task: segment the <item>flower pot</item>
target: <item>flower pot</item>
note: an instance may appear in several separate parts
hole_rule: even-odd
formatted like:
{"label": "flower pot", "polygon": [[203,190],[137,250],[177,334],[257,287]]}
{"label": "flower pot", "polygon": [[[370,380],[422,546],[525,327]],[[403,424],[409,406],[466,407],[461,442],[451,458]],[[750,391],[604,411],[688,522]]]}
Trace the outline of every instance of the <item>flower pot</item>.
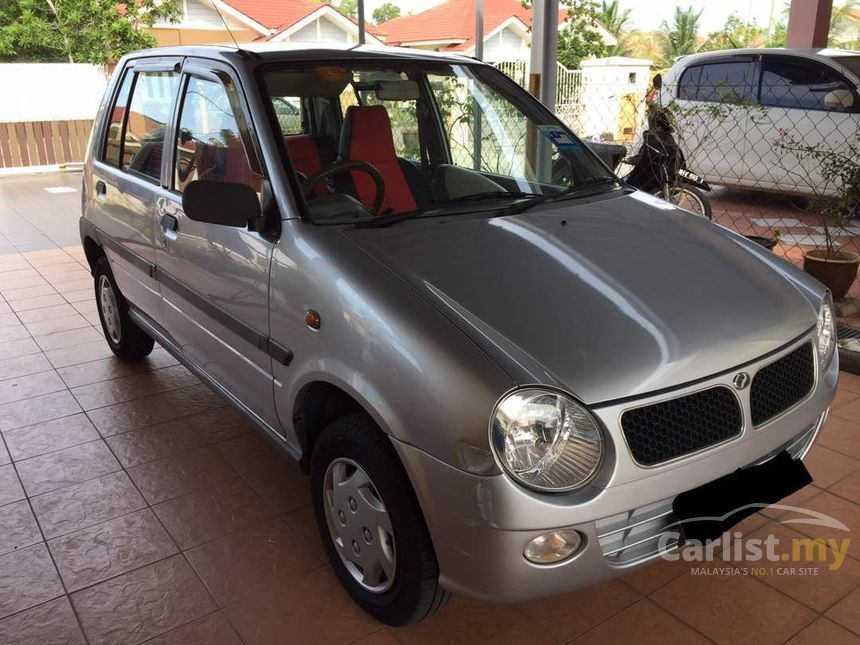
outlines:
{"label": "flower pot", "polygon": [[826,249],[814,249],[804,254],[804,270],[817,279],[830,289],[835,299],[840,299],[844,298],[857,276],[860,265],[860,255],[851,252],[839,251],[828,257]]}
{"label": "flower pot", "polygon": [[767,249],[772,251],[777,243],[777,239],[759,236],[751,235],[745,235],[744,237],[749,240]]}

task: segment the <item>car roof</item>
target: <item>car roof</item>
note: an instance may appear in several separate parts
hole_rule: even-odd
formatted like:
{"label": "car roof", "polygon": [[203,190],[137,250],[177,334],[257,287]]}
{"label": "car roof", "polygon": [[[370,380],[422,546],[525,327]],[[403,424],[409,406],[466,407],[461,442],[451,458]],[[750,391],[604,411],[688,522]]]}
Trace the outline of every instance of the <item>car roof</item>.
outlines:
{"label": "car roof", "polygon": [[679,58],[673,66],[683,67],[713,58],[728,57],[742,55],[759,55],[764,54],[782,56],[797,56],[819,60],[824,59],[832,59],[838,57],[860,56],[860,52],[830,48],[738,48],[712,51],[686,55]]}
{"label": "car roof", "polygon": [[332,45],[319,46],[295,43],[242,43],[237,46],[219,45],[183,46],[163,47],[140,50],[129,54],[126,58],[135,59],[148,57],[191,56],[219,59],[231,61],[242,60],[255,60],[269,62],[293,62],[353,59],[358,60],[404,60],[460,63],[473,63],[480,62],[468,56],[414,49],[369,45],[338,46]]}

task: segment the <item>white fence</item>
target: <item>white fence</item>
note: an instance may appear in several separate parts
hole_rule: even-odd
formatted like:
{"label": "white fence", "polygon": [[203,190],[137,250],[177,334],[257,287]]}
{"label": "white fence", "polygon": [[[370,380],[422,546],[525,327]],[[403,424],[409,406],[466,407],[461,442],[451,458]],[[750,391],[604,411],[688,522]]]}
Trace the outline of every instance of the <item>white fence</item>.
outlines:
{"label": "white fence", "polygon": [[59,121],[93,119],[107,84],[108,77],[103,67],[85,64],[53,63],[1,63],[0,69],[0,122]]}

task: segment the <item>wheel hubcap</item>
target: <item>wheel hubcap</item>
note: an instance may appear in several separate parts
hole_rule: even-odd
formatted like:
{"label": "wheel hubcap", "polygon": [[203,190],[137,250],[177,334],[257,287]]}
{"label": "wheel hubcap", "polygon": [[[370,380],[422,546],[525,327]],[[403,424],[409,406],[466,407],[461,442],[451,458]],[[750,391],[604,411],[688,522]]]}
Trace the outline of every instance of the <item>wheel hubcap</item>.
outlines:
{"label": "wheel hubcap", "polygon": [[121,339],[121,326],[117,304],[114,292],[111,284],[106,275],[101,275],[99,281],[99,296],[100,306],[106,330],[111,340],[117,345]]}
{"label": "wheel hubcap", "polygon": [[383,593],[390,588],[394,581],[396,569],[396,551],[393,531],[390,518],[384,503],[376,487],[364,469],[351,459],[339,458],[329,464],[324,481],[324,500],[328,530],[342,562],[354,579],[364,588],[375,593]]}

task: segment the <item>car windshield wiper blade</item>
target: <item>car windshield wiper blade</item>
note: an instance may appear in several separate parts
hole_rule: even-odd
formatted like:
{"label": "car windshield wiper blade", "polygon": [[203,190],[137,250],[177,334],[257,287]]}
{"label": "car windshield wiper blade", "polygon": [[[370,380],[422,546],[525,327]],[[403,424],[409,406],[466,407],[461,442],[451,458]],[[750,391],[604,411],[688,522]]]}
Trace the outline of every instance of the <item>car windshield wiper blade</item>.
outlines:
{"label": "car windshield wiper blade", "polygon": [[512,204],[498,213],[505,215],[516,214],[524,212],[542,203],[558,201],[564,198],[575,196],[588,189],[605,184],[614,184],[621,185],[621,183],[617,178],[610,176],[597,176],[591,177],[565,189],[558,193],[552,194],[541,194],[524,201]]}
{"label": "car windshield wiper blade", "polygon": [[461,202],[482,201],[495,199],[510,198],[516,199],[536,197],[541,195],[532,192],[512,191],[488,191],[467,195],[449,200],[443,203],[449,205],[453,205]]}

